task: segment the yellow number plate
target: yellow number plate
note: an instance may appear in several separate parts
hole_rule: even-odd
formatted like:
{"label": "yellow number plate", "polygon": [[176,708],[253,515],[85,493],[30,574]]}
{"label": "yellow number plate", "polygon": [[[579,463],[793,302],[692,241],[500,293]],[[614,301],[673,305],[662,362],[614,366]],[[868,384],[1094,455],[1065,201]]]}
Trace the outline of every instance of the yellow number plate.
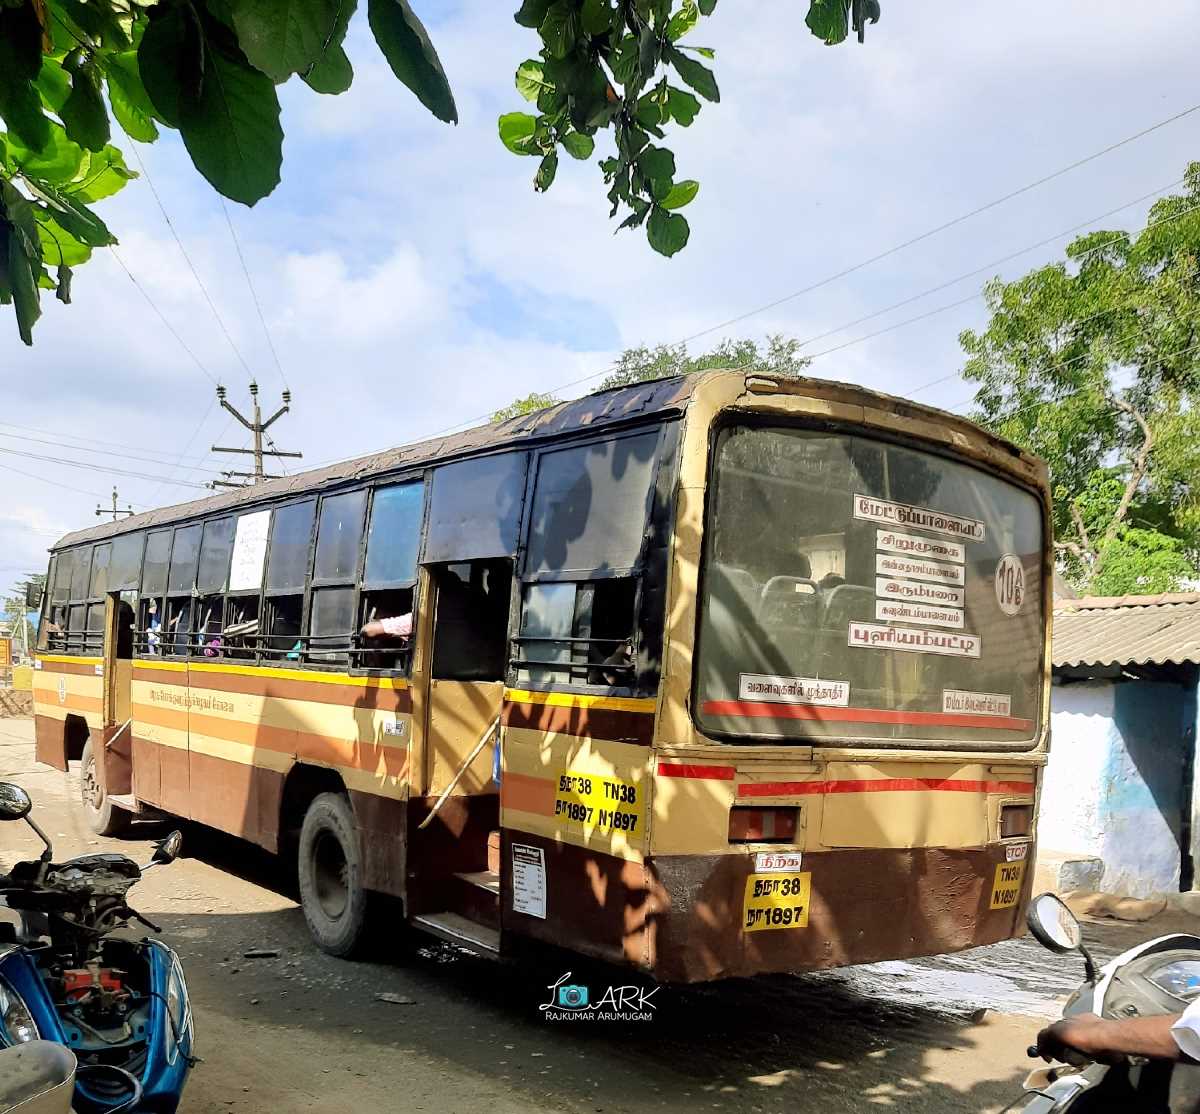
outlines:
{"label": "yellow number plate", "polygon": [[642,835],[644,808],[642,787],[638,784],[586,773],[568,771],[559,775],[556,787],[554,816],[562,822],[591,830],[596,829],[605,832],[623,832],[632,837]]}
{"label": "yellow number plate", "polygon": [[743,929],[747,932],[776,929],[808,927],[811,884],[811,872],[794,873],[751,874],[747,879],[744,904]]}
{"label": "yellow number plate", "polygon": [[994,910],[1013,907],[1018,904],[1026,865],[1024,861],[1000,863],[996,866],[991,894],[990,908]]}

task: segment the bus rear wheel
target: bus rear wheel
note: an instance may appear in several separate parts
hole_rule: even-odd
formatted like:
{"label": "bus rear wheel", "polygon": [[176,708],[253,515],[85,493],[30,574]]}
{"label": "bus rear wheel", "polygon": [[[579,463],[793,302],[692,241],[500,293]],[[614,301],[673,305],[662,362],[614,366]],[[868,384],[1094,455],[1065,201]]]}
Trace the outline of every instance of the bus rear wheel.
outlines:
{"label": "bus rear wheel", "polygon": [[356,822],[348,799],[343,794],[326,792],[314,798],[304,817],[298,848],[298,877],[302,908],[311,934],[320,948],[329,954],[348,958],[361,952],[366,942],[368,894],[363,886]]}
{"label": "bus rear wheel", "polygon": [[115,805],[107,795],[100,783],[95,752],[90,737],[82,749],[80,768],[80,782],[81,798],[87,822],[92,831],[101,836],[115,836],[125,832],[131,821],[131,815],[127,810]]}

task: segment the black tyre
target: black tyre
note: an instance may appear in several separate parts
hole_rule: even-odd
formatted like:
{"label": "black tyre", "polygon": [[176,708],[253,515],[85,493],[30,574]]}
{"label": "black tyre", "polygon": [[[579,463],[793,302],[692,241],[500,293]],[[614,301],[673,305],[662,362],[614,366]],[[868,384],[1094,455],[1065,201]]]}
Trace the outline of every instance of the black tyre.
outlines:
{"label": "black tyre", "polygon": [[81,798],[87,822],[92,831],[101,836],[114,836],[122,834],[128,827],[132,818],[130,812],[114,804],[106,795],[99,781],[95,752],[90,737],[82,749],[80,771]]}
{"label": "black tyre", "polygon": [[361,952],[366,944],[368,893],[363,887],[357,828],[350,802],[343,794],[323,792],[313,800],[305,814],[298,848],[298,877],[301,903],[311,935],[322,950],[337,957],[349,957]]}

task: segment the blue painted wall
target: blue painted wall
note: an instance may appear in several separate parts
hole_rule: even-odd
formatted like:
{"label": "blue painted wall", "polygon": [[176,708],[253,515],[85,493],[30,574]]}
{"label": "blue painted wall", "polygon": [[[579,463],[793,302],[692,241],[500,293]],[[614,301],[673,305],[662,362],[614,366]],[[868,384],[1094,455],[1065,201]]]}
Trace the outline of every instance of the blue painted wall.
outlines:
{"label": "blue painted wall", "polygon": [[1055,686],[1052,695],[1052,749],[1043,792],[1039,833],[1041,845],[1048,850],[1097,856],[1105,862],[1103,889],[1109,892],[1142,896],[1179,890],[1181,865],[1189,848],[1187,815],[1190,811],[1197,709],[1196,687],[1163,682],[1123,680],[1079,682]]}

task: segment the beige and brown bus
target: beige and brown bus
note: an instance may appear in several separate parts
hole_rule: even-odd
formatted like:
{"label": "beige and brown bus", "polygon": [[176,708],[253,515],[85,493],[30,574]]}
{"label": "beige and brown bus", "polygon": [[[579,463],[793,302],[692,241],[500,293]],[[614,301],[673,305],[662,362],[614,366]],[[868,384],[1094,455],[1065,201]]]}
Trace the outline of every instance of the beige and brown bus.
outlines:
{"label": "beige and brown bus", "polygon": [[1050,546],[1046,473],[1039,461],[955,416],[843,384],[716,371],[596,394],[549,410],[69,534],[52,549],[35,676],[37,755],[55,767],[81,761],[84,804],[97,831],[112,833],[137,814],[174,813],[296,857],[304,913],[318,945],[337,955],[354,951],[377,905],[414,926],[487,954],[512,954],[526,941],[547,942],[679,981],[798,970],[954,951],[1019,935],[1029,891],[1036,805],[1047,745]]}

